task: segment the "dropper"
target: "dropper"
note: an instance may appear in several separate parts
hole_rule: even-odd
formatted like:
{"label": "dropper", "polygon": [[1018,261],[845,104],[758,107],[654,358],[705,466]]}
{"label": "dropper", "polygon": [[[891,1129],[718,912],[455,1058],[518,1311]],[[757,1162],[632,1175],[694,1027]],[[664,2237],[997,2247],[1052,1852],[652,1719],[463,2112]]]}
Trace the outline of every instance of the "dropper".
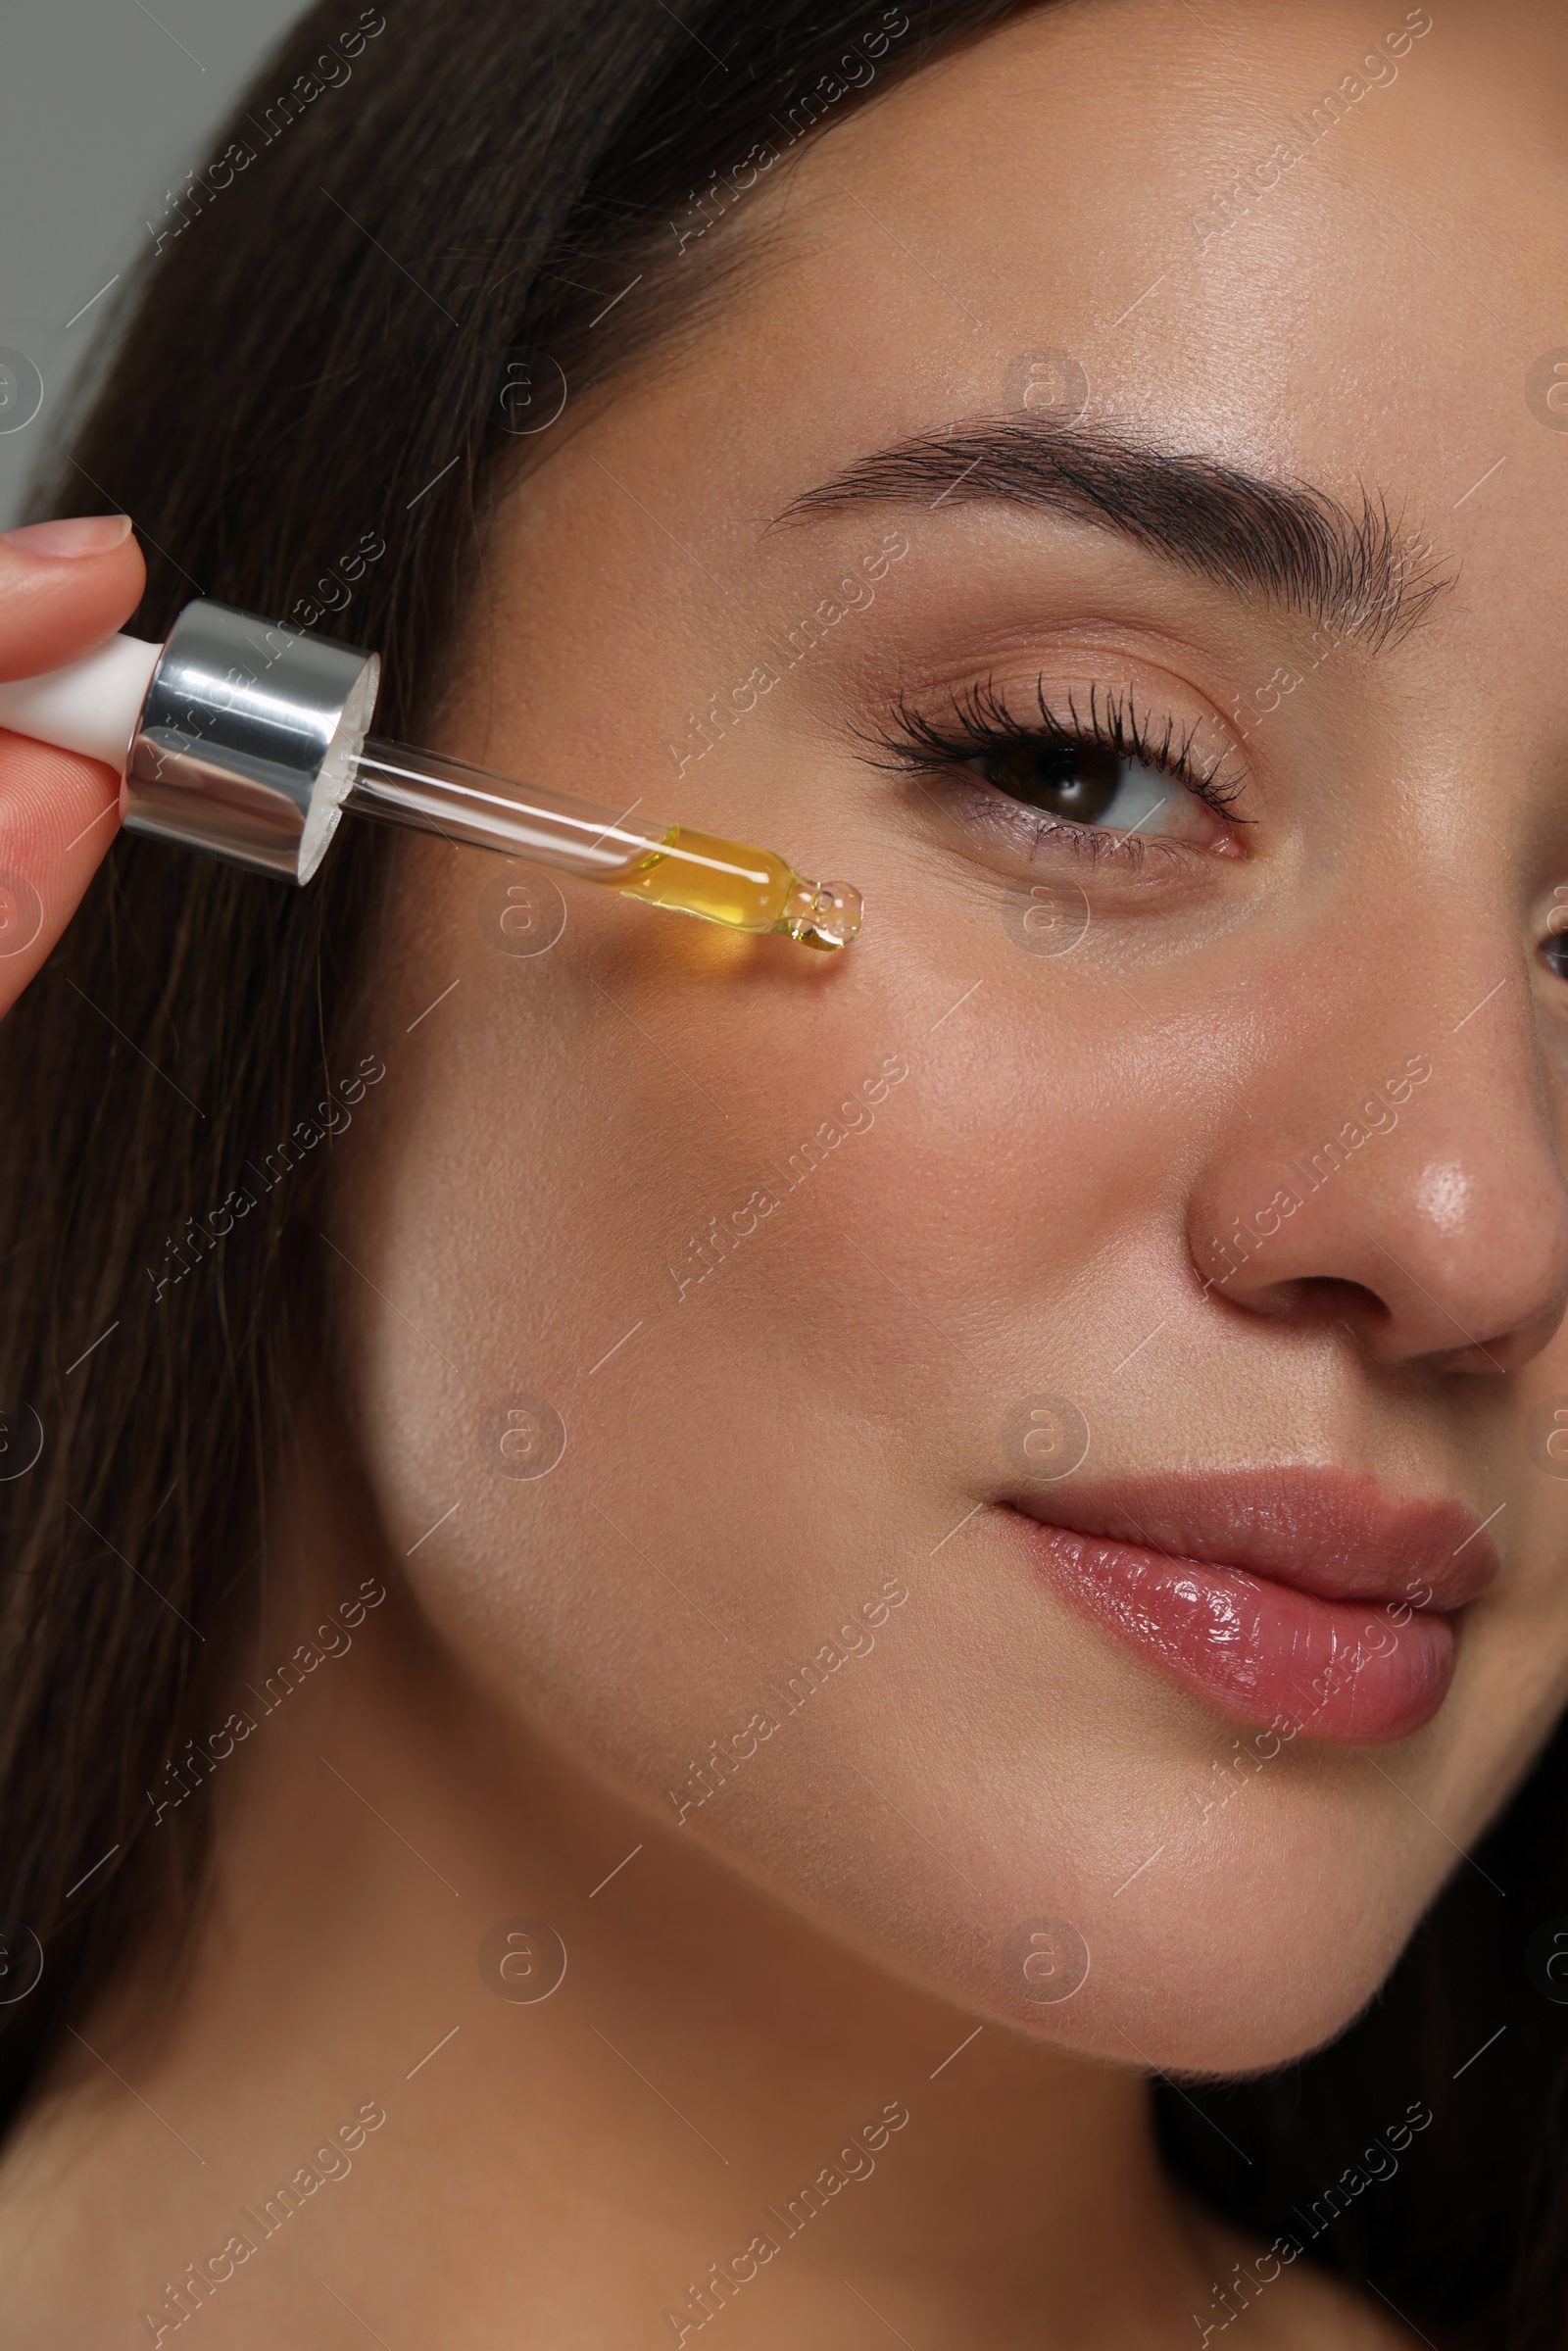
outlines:
{"label": "dropper", "polygon": [[512,856],[746,934],[777,933],[818,950],[843,948],[858,933],[862,902],[852,885],[811,883],[774,853],[641,815],[639,799],[620,810],[500,776],[457,759],[368,737],[381,671],[376,654],[197,599],[183,609],[163,647],[121,634],[74,663],[38,677],[0,685],[0,726],[97,759],[122,774],[122,810],[124,826],[301,885],[315,874],[345,810]]}

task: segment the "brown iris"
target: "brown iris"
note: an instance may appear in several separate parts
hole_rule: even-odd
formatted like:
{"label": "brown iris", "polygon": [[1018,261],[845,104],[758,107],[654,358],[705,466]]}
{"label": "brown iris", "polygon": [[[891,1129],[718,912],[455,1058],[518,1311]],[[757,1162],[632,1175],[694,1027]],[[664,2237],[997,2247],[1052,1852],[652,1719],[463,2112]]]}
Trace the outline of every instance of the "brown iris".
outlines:
{"label": "brown iris", "polygon": [[972,764],[995,787],[1027,806],[1062,819],[1085,824],[1097,823],[1113,800],[1121,780],[1123,756],[1110,746],[1025,740],[990,751]]}

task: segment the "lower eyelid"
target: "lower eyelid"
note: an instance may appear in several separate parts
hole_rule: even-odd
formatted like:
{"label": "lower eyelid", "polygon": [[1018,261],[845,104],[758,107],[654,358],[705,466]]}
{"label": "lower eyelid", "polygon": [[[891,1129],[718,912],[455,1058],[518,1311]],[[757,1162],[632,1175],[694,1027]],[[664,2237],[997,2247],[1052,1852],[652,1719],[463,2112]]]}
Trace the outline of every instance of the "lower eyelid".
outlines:
{"label": "lower eyelid", "polygon": [[931,785],[947,780],[957,788],[944,798],[965,804],[964,808],[942,808],[941,812],[977,833],[988,833],[999,848],[1031,862],[1042,850],[1051,849],[1098,866],[1120,865],[1125,872],[1142,870],[1152,857],[1167,865],[1186,864],[1190,857],[1214,854],[1169,836],[1121,834],[1108,827],[1083,824],[1029,808],[974,775],[929,769],[923,775],[909,770],[911,784],[936,801]]}

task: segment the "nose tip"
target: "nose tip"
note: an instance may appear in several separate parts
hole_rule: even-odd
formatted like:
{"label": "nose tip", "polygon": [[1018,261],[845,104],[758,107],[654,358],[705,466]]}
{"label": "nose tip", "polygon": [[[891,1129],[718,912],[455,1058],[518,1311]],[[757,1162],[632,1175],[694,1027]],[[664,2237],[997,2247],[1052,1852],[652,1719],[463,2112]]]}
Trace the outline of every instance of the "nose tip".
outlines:
{"label": "nose tip", "polygon": [[1541,1285],[1489,1283],[1484,1266],[1467,1282],[1462,1269],[1429,1261],[1441,1253],[1446,1236],[1440,1224],[1423,1250],[1419,1231],[1406,1256],[1369,1230],[1366,1238],[1383,1265],[1378,1287],[1356,1287],[1341,1316],[1375,1360],[1390,1361],[1424,1356],[1435,1370],[1452,1373],[1502,1375],[1520,1369],[1549,1344],[1564,1318],[1563,1275],[1548,1273]]}
{"label": "nose tip", "polygon": [[1456,1159],[1439,1159],[1431,1162],[1420,1174],[1414,1187],[1413,1204],[1417,1215],[1425,1218],[1437,1234],[1459,1233],[1471,1200],[1473,1187],[1462,1163]]}
{"label": "nose tip", "polygon": [[1254,1124],[1248,1151],[1228,1167],[1202,1204],[1193,1253],[1206,1292],[1274,1318],[1342,1323],[1380,1362],[1424,1357],[1439,1369],[1494,1374],[1517,1370],[1550,1342],[1568,1307],[1568,1190],[1538,1102],[1516,1087],[1507,1109],[1482,1072],[1422,1062],[1411,1084],[1443,1088],[1398,1110],[1380,1093],[1319,1146],[1273,1157],[1258,1151]]}

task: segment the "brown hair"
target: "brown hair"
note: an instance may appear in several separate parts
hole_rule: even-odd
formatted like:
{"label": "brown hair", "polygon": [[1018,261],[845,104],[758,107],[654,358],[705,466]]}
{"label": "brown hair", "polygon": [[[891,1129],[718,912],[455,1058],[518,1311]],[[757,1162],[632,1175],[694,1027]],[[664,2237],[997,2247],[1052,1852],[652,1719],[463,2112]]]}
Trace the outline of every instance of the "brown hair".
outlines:
{"label": "brown hair", "polygon": [[[387,12],[318,7],[283,43],[214,146],[214,161],[150,226],[148,259],[121,311],[106,375],[42,512],[130,511],[150,558],[138,633],[160,636],[191,594],[334,630],[384,655],[383,732],[418,735],[444,640],[480,559],[479,527],[495,479],[563,384],[569,400],[722,294],[724,231],[790,148],[934,53],[1011,15],[1012,0],[810,8],[790,0],[688,0],[677,18],[650,0],[387,0]],[[0,2110],[13,2118],[87,2007],[156,1934],[180,1947],[199,1903],[210,1836],[197,1745],[224,1718],[240,1641],[254,1621],[268,1479],[288,1428],[283,1367],[319,1349],[326,1309],[320,1250],[303,1212],[331,1147],[318,1148],[316,1106],[358,1056],[353,992],[384,864],[374,836],[344,841],[304,893],[135,841],[118,844],[48,966],[0,1034],[7,1119],[0,1133],[0,1818],[4,1824],[3,1943],[22,1982],[37,1937],[44,1972],[24,1997],[0,2002]],[[1559,2013],[1524,1973],[1529,1931],[1568,1906],[1558,1859],[1565,1752],[1554,1747],[1477,1861],[1464,1863],[1373,2008],[1332,2050],[1261,2082],[1164,2092],[1167,2156],[1217,2206],[1371,2282],[1444,2343],[1500,2342],[1515,2286],[1519,2351],[1560,2341],[1565,2260]],[[1419,2100],[1433,2113],[1393,2178],[1351,2194],[1342,2180],[1375,2133]],[[165,1818],[157,1792],[174,1784],[194,1792]],[[1333,2182],[1342,2214],[1307,2235]]]}

